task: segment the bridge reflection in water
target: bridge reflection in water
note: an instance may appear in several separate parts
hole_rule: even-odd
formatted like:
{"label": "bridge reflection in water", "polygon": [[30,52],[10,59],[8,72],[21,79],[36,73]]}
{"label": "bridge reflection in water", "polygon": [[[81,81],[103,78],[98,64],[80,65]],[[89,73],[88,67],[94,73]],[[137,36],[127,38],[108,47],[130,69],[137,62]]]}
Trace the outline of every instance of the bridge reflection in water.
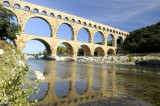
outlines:
{"label": "bridge reflection in water", "polygon": [[[56,64],[59,64],[58,62],[53,63],[53,61],[48,63],[44,65],[46,65],[46,69],[44,66],[45,71],[39,70],[44,73],[45,73],[45,79],[41,81],[40,87],[41,89],[39,93],[31,96],[36,98],[40,100],[39,101],[36,105],[47,105],[45,104],[51,105],[55,104],[56,105],[76,105],[84,103],[91,102],[98,100],[103,100],[107,99],[108,96],[116,96],[116,94],[112,91],[117,88],[115,82],[116,78],[115,71],[112,70],[108,71],[107,70],[103,65],[98,65],[94,66],[93,64],[86,64],[73,62],[69,63],[65,62],[60,64],[60,66]],[[38,66],[41,67],[41,66],[42,65]]]}

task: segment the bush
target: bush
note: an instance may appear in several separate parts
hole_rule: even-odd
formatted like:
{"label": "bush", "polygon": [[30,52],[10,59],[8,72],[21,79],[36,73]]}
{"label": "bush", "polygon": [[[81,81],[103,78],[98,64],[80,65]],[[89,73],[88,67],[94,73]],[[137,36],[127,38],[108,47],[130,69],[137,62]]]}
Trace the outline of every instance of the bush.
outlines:
{"label": "bush", "polygon": [[129,61],[130,62],[134,61],[133,60],[133,55],[131,54],[128,55]]}
{"label": "bush", "polygon": [[31,85],[29,85],[22,89],[22,85],[23,86],[26,84],[25,79],[26,79],[26,75],[30,70],[28,66],[24,64],[23,59],[24,58],[18,50],[14,49],[16,47],[10,46],[12,45],[7,44],[3,41],[0,41],[0,45],[4,45],[2,46],[0,46],[0,49],[3,50],[3,54],[1,55],[0,56],[0,92],[0,104],[7,105],[7,104],[12,105],[18,105],[31,104],[25,99],[29,97],[29,95],[33,93],[35,88],[36,92],[38,89],[36,86],[34,87]]}

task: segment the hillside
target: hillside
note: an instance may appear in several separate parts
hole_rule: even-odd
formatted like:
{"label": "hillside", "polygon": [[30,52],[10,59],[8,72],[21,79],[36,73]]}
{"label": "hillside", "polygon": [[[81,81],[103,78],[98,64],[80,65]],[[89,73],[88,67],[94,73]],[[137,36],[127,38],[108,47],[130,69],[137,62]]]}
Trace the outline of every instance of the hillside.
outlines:
{"label": "hillside", "polygon": [[122,48],[124,51],[128,51],[132,53],[155,53],[160,52],[160,22],[157,22],[159,23],[149,26],[136,30],[132,32],[130,32],[130,34],[125,40],[123,46],[122,44]]}

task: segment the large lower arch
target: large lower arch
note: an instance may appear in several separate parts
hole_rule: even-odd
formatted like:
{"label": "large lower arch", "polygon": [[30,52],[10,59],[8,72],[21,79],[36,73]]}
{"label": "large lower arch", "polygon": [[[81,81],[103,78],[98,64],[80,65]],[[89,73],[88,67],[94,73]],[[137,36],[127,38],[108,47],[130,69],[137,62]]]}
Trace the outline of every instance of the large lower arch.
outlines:
{"label": "large lower arch", "polygon": [[52,31],[51,24],[47,21],[48,20],[42,17],[36,16],[33,17],[31,17],[26,21],[24,29],[22,29],[24,33],[29,34],[43,36],[48,37],[52,37]]}
{"label": "large lower arch", "polygon": [[83,42],[91,43],[91,36],[90,31],[86,28],[81,28],[78,32],[78,41]]}
{"label": "large lower arch", "polygon": [[[50,46],[45,40],[36,38],[34,39],[32,39],[28,41],[25,45],[26,47],[26,44],[30,41],[35,40],[41,42],[45,47],[46,53],[45,54],[46,56],[50,56],[52,53]],[[24,50],[26,48],[23,48],[23,52]],[[33,45],[34,45],[34,44],[33,43]],[[35,49],[36,49],[36,48],[35,47]]]}
{"label": "large lower arch", "polygon": [[57,38],[70,40],[74,40],[74,33],[73,29],[71,25],[67,23],[64,23],[60,24],[57,30]]}
{"label": "large lower arch", "polygon": [[[74,52],[72,45],[66,42],[62,42],[61,44],[65,45],[65,46],[67,49],[67,55],[69,56],[73,56],[73,50]],[[57,48],[58,48],[58,47],[57,46]]]}
{"label": "large lower arch", "polygon": [[104,45],[105,43],[105,38],[103,33],[99,31],[95,33],[94,38],[94,42],[95,44]]}
{"label": "large lower arch", "polygon": [[110,55],[114,55],[115,53],[114,49],[110,48],[109,50],[108,48],[107,54]]}
{"label": "large lower arch", "polygon": [[121,46],[123,43],[123,38],[120,36],[118,36],[117,39],[117,46]]}
{"label": "large lower arch", "polygon": [[114,36],[111,34],[109,34],[107,38],[107,46],[114,46],[114,41],[115,43],[114,39]]}
{"label": "large lower arch", "polygon": [[91,56],[91,52],[90,48],[86,45],[83,44],[79,47],[82,47],[84,57],[85,56]]}
{"label": "large lower arch", "polygon": [[100,57],[104,57],[105,55],[104,49],[102,47],[99,47],[95,48],[96,53],[97,51],[97,56]]}

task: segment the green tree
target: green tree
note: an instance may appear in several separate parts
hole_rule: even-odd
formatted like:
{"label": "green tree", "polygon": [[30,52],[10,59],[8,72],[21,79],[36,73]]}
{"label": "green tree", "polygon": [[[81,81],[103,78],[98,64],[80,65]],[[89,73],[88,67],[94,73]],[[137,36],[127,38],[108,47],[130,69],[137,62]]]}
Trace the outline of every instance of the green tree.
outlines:
{"label": "green tree", "polygon": [[67,52],[67,48],[62,46],[59,46],[57,49],[57,53],[62,55],[63,54]]}
{"label": "green tree", "polygon": [[15,44],[15,39],[17,39],[17,35],[21,34],[19,33],[21,30],[21,29],[20,25],[18,25],[13,22],[14,20],[14,14],[8,10],[2,7],[4,6],[0,5],[0,40],[5,40],[9,39],[11,41]]}
{"label": "green tree", "polygon": [[125,40],[122,46],[122,49],[125,50],[129,51],[133,53],[147,53],[156,52],[160,52],[160,29],[159,31],[160,27],[160,21],[159,23],[149,26],[148,26],[144,28],[139,29],[132,32],[130,32],[130,34]]}

